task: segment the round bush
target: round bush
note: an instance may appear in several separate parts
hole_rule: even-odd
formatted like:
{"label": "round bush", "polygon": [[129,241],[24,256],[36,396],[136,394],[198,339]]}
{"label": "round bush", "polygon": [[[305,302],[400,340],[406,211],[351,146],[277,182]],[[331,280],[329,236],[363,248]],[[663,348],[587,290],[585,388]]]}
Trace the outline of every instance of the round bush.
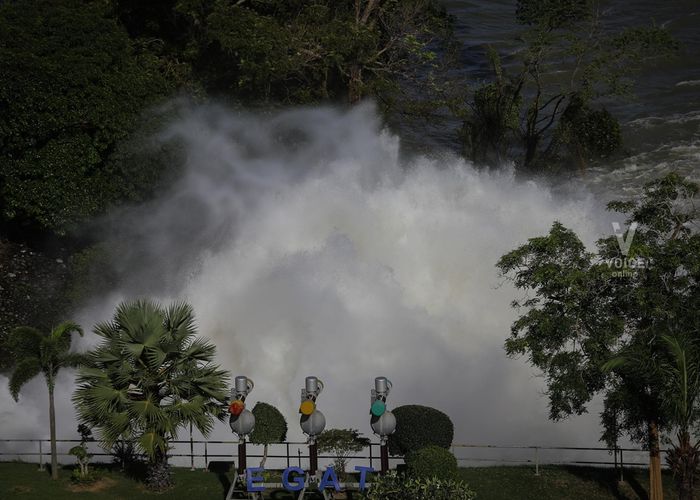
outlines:
{"label": "round bush", "polygon": [[438,446],[432,445],[410,453],[406,459],[408,476],[416,478],[424,478],[453,479],[457,477],[457,460],[451,452]]}
{"label": "round bush", "polygon": [[389,437],[389,450],[391,454],[404,456],[427,446],[434,445],[447,449],[451,446],[454,434],[453,423],[447,415],[436,409],[429,407],[417,405],[408,405],[398,407],[393,410],[397,423],[395,432]]}
{"label": "round bush", "polygon": [[274,406],[264,402],[257,402],[252,411],[255,418],[255,427],[250,436],[250,443],[266,445],[272,443],[285,442],[288,428],[286,420],[280,411]]}

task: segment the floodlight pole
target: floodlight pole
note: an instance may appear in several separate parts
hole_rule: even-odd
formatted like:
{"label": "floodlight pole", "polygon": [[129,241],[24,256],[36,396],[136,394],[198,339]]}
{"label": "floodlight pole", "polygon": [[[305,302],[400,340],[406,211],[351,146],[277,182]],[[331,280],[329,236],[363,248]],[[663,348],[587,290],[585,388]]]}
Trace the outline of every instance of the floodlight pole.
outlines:
{"label": "floodlight pole", "polygon": [[247,467],[247,462],[246,443],[245,439],[241,438],[238,445],[238,473],[243,474]]}
{"label": "floodlight pole", "polygon": [[309,444],[309,473],[312,475],[316,474],[318,467],[318,448],[317,444],[315,440]]}
{"label": "floodlight pole", "polygon": [[388,444],[384,439],[380,443],[380,464],[381,474],[387,473],[389,469],[389,463]]}

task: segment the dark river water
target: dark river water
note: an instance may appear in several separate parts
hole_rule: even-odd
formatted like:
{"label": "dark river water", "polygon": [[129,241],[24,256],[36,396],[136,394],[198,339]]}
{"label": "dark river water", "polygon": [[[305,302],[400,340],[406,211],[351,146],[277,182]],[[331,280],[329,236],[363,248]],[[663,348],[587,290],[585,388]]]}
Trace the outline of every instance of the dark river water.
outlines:
{"label": "dark river water", "polygon": [[[574,173],[592,191],[607,197],[617,197],[636,192],[645,181],[671,170],[676,170],[697,179],[700,175],[700,0],[683,0],[635,2],[615,0],[601,3],[605,26],[614,29],[655,23],[668,28],[681,47],[677,57],[663,59],[638,74],[633,96],[607,105],[623,125],[625,155],[589,169],[584,174]],[[491,77],[485,56],[485,46],[494,45],[502,55],[505,66],[516,64],[520,44],[516,41],[523,28],[515,23],[515,0],[465,1],[448,1],[444,4],[456,20],[456,36],[464,44],[460,62],[469,79],[475,82]]]}

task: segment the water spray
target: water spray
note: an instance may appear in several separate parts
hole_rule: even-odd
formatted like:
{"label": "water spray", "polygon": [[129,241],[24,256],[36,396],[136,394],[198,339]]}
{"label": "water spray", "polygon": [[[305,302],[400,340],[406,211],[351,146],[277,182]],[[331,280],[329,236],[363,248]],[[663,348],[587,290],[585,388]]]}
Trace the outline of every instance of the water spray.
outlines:
{"label": "water spray", "polygon": [[380,437],[380,454],[381,472],[385,473],[389,470],[388,451],[388,437],[395,431],[396,425],[396,419],[392,412],[386,409],[386,400],[392,388],[392,383],[385,377],[375,377],[375,388],[371,390],[370,424],[374,433]]}
{"label": "water spray", "polygon": [[303,432],[308,436],[309,454],[309,475],[315,475],[318,469],[318,455],[316,437],[325,429],[325,417],[321,411],[317,409],[316,404],[317,399],[324,387],[323,381],[314,376],[308,376],[305,380],[305,387],[301,389],[301,401],[299,411],[301,415],[300,420],[300,425]]}

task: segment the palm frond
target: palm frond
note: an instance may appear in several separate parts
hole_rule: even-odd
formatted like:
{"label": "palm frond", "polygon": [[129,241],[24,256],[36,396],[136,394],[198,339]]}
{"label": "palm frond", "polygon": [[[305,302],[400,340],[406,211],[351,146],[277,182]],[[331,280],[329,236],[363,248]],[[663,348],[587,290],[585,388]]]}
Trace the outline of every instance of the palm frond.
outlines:
{"label": "palm frond", "polygon": [[8,346],[15,359],[18,360],[38,355],[41,343],[45,336],[38,329],[27,326],[20,326],[11,330],[7,340]]}
{"label": "palm frond", "polygon": [[36,376],[41,373],[42,367],[39,359],[35,357],[28,357],[18,362],[9,379],[9,386],[10,392],[14,400],[18,402],[19,393],[22,386]]}
{"label": "palm frond", "polygon": [[84,335],[82,327],[73,321],[66,321],[61,323],[52,330],[49,336],[52,340],[59,344],[67,351],[70,347],[72,339],[72,334],[76,333],[82,337]]}
{"label": "palm frond", "polygon": [[191,305],[183,301],[172,303],[167,309],[165,316],[165,328],[169,335],[177,344],[181,345],[189,339],[196,335],[196,327],[194,311]]}
{"label": "palm frond", "polygon": [[60,366],[68,368],[77,368],[83,365],[88,361],[88,357],[84,353],[70,352],[60,355],[59,360]]}

